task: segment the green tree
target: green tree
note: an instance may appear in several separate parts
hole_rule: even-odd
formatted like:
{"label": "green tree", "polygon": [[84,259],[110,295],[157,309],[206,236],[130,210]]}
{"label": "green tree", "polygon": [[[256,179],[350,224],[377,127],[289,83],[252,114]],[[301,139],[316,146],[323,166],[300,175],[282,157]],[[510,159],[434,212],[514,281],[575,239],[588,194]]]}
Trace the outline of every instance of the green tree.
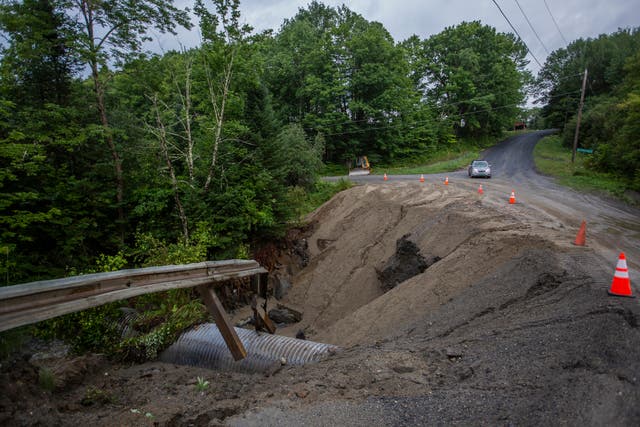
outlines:
{"label": "green tree", "polygon": [[103,194],[99,183],[103,178],[98,170],[86,168],[90,164],[95,164],[102,154],[86,145],[91,130],[87,126],[82,86],[74,83],[72,76],[76,60],[71,52],[68,34],[69,23],[52,2],[28,0],[24,2],[3,2],[0,8],[0,23],[7,39],[0,64],[0,92],[2,96],[0,112],[0,244],[4,252],[3,277],[7,283],[33,278],[48,278],[54,275],[62,275],[66,266],[76,266],[86,260],[87,253],[109,243],[100,232],[109,233],[109,225],[102,223],[99,213],[105,208],[100,204]]}
{"label": "green tree", "polygon": [[320,135],[313,142],[309,141],[301,125],[293,124],[284,127],[277,136],[269,143],[262,146],[262,156],[265,160],[264,164],[278,182],[291,187],[300,186],[310,190],[315,183],[322,165],[322,154],[324,150],[323,141]]}
{"label": "green tree", "polygon": [[306,9],[300,9],[295,17],[286,21],[276,37],[268,54],[266,78],[274,95],[274,106],[282,120],[301,123],[306,131],[325,134],[325,159],[335,162],[349,160],[355,155],[366,154],[375,160],[396,155],[403,124],[403,115],[413,107],[414,96],[403,51],[396,46],[391,36],[380,23],[369,22],[346,7],[334,9],[313,1]]}
{"label": "green tree", "polygon": [[586,97],[604,95],[609,93],[624,80],[625,73],[623,68],[627,59],[640,49],[640,32],[636,29],[622,29],[609,35],[604,34],[594,39],[579,39],[572,42],[565,48],[558,49],[549,55],[538,76],[537,82],[537,91],[540,102],[544,104],[542,113],[546,120],[549,127],[564,128],[568,120],[577,113],[584,70],[588,69],[589,82],[586,93]]}
{"label": "green tree", "polygon": [[137,1],[117,0],[106,2],[87,0],[61,0],[60,5],[68,14],[76,16],[75,29],[76,49],[81,60],[90,67],[99,119],[103,130],[103,138],[109,149],[115,174],[117,211],[119,220],[124,227],[124,176],[121,153],[110,126],[105,97],[107,82],[112,76],[108,69],[110,61],[121,62],[132,54],[140,51],[142,42],[150,40],[148,33],[149,29],[154,28],[161,32],[174,32],[177,24],[190,29],[191,25],[187,12],[177,9],[171,0],[141,0]]}
{"label": "green tree", "polygon": [[504,128],[509,128],[519,111],[519,106],[524,100],[524,87],[531,77],[525,69],[526,47],[511,34],[498,33],[494,28],[475,21],[462,23],[454,27],[448,27],[442,32],[431,37],[423,42],[423,55],[429,62],[424,79],[428,83],[424,88],[424,96],[444,114],[452,119],[460,135],[499,135]]}
{"label": "green tree", "polygon": [[68,103],[70,94],[71,78],[77,66],[77,59],[71,54],[68,36],[69,22],[61,11],[56,9],[51,0],[27,0],[20,2],[3,0],[0,4],[0,27],[7,36],[10,43],[3,49],[1,67],[3,96],[22,105],[40,105],[50,102],[61,104]]}

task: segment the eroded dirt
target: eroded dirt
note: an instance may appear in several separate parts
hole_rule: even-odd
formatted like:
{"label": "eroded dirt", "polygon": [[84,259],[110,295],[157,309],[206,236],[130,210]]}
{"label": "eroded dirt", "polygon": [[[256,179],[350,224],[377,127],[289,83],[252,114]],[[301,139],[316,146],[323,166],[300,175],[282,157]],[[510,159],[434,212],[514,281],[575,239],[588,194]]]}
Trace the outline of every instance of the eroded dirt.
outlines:
{"label": "eroded dirt", "polygon": [[[308,339],[340,345],[344,350],[320,363],[303,367],[286,367],[268,374],[238,374],[158,363],[129,366],[113,365],[98,356],[85,356],[84,367],[49,393],[38,387],[38,366],[44,362],[20,358],[3,367],[0,379],[0,424],[5,425],[164,425],[168,426],[247,425],[333,425],[508,424],[633,425],[640,423],[640,308],[636,299],[607,297],[616,260],[604,260],[595,243],[587,247],[572,246],[576,229],[524,203],[509,206],[505,199],[479,195],[468,185],[408,182],[358,186],[339,194],[309,217],[309,232],[299,235],[293,253],[305,263],[292,266],[271,266],[288,285],[280,292],[281,304],[301,310],[302,320],[277,331],[293,337],[302,330]],[[78,359],[58,358],[47,362],[63,378]],[[202,392],[197,386],[197,376],[210,382]]]}

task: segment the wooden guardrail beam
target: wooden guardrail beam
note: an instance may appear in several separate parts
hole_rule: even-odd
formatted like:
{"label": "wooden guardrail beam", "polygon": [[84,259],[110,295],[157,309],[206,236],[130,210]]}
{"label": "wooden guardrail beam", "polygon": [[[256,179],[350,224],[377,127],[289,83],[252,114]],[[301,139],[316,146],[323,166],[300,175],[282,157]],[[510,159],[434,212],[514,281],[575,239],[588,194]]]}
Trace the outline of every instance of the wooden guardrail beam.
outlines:
{"label": "wooden guardrail beam", "polygon": [[254,260],[227,260],[225,261],[211,261],[193,264],[143,268],[104,273],[91,274],[3,287],[0,287],[0,332],[5,330],[116,301],[144,294],[181,288],[195,287],[213,284],[231,279],[251,276],[267,272]]}
{"label": "wooden guardrail beam", "polygon": [[198,289],[209,311],[213,316],[220,332],[232,355],[236,361],[243,359],[248,355],[243,344],[239,338],[224,309],[213,289],[208,285],[200,285]]}

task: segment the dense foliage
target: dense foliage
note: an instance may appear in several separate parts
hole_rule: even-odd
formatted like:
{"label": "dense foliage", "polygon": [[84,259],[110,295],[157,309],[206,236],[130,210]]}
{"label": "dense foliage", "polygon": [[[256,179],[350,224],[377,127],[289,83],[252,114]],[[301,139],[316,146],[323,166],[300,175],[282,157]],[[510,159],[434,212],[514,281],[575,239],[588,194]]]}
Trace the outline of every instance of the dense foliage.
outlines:
{"label": "dense foliage", "polygon": [[6,36],[0,63],[0,225],[1,270],[4,284],[58,276],[86,270],[101,253],[114,254],[120,250],[132,266],[146,263],[145,242],[152,241],[183,254],[188,248],[201,259],[248,255],[252,242],[279,234],[298,212],[299,189],[313,191],[322,162],[343,163],[365,153],[375,162],[418,156],[455,143],[460,136],[498,134],[516,118],[527,76],[522,43],[478,22],[464,23],[423,41],[416,37],[397,44],[380,22],[370,22],[344,6],[335,9],[314,1],[285,22],[277,32],[254,33],[241,23],[238,0],[195,1],[193,8],[202,39],[200,47],[157,55],[141,53],[141,43],[148,39],[147,29],[174,32],[177,25],[191,27],[187,14],[166,0],[96,2],[52,0],[3,0],[0,4],[0,27]]}
{"label": "dense foliage", "polygon": [[582,78],[587,68],[588,74],[583,115],[579,135],[579,146],[595,150],[590,165],[600,171],[614,173],[626,179],[630,188],[640,191],[640,128],[638,124],[640,115],[640,30],[633,29],[619,31],[593,39],[578,39],[562,49],[552,52],[539,75],[539,88],[544,105],[542,112],[548,126],[562,129],[565,146],[571,147],[574,139]]}

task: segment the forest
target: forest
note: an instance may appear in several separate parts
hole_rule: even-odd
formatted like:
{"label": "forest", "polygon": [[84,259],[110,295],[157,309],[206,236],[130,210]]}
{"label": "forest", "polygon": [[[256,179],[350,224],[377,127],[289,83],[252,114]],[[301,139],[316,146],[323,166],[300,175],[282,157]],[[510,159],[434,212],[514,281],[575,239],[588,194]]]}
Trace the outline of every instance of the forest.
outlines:
{"label": "forest", "polygon": [[561,129],[565,146],[572,147],[580,98],[580,86],[585,69],[587,73],[584,108],[579,134],[579,147],[595,150],[589,165],[597,170],[621,176],[630,190],[640,191],[640,32],[635,29],[621,29],[614,33],[601,35],[593,39],[579,39],[571,42],[567,47],[551,52],[538,76],[536,88],[540,102],[544,105],[541,113],[547,127]]}
{"label": "forest", "polygon": [[[525,69],[526,48],[510,34],[503,34],[478,22],[462,23],[424,41],[415,36],[397,44],[380,22],[370,22],[346,7],[332,8],[314,1],[275,31],[254,34],[241,20],[238,1],[195,2],[193,12],[198,20],[194,28],[187,13],[174,7],[171,1],[66,2],[49,0],[3,1],[0,20],[6,36],[0,71],[2,192],[0,208],[3,285],[88,271],[101,256],[116,257],[114,262],[133,266],[248,256],[257,242],[280,235],[298,211],[294,208],[304,194],[315,190],[323,163],[342,163],[362,154],[376,162],[420,156],[465,137],[498,136],[519,113],[531,75]],[[202,34],[200,47],[154,55],[140,50],[149,28],[170,32],[180,25]]]}
{"label": "forest", "polygon": [[[153,0],[96,2],[84,0],[1,0],[0,5],[1,56],[0,65],[0,271],[3,285],[113,269],[231,258],[250,258],[263,242],[282,237],[289,226],[298,222],[305,200],[317,193],[336,191],[318,179],[325,165],[344,165],[360,154],[377,164],[428,158],[432,153],[485,138],[497,139],[517,121],[533,115],[523,106],[530,95],[543,105],[531,119],[538,126],[560,128],[569,147],[573,137],[583,69],[590,69],[580,146],[595,149],[593,167],[628,177],[630,187],[640,191],[640,36],[635,28],[592,39],[579,39],[552,53],[537,77],[527,70],[527,47],[517,37],[478,22],[463,22],[425,39],[415,36],[396,42],[381,23],[369,21],[345,6],[335,8],[313,1],[277,29],[257,33],[243,22],[239,0],[195,0],[190,11],[178,9],[171,0]],[[151,34],[174,33],[179,26],[201,34],[199,47],[152,54],[143,49]]]}

